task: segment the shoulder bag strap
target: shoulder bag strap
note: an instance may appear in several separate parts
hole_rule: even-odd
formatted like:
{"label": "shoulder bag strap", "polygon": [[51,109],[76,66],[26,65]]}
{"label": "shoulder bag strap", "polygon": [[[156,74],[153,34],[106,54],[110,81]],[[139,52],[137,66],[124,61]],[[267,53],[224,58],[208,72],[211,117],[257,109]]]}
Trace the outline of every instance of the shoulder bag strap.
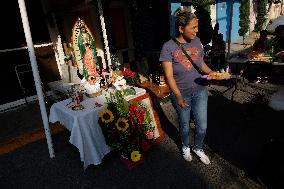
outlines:
{"label": "shoulder bag strap", "polygon": [[200,69],[194,62],[192,59],[185,50],[182,46],[180,42],[178,42],[175,38],[171,39],[176,43],[183,52],[188,59],[196,70],[201,74],[203,74],[203,73]]}

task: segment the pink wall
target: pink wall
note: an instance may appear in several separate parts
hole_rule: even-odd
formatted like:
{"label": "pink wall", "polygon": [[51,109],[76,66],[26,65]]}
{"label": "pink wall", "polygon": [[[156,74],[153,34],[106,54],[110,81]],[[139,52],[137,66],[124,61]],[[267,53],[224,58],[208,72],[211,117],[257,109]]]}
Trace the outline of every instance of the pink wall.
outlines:
{"label": "pink wall", "polygon": [[256,0],[250,0],[250,13],[251,13],[249,17],[251,22],[250,23],[249,30],[251,33],[254,29],[254,28],[256,21],[256,13],[257,7]]}

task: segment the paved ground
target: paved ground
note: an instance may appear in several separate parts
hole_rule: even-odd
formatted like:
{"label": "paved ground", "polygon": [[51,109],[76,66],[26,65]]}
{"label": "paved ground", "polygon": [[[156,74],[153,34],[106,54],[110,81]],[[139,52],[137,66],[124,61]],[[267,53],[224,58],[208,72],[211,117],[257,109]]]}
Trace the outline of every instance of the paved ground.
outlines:
{"label": "paved ground", "polygon": [[[132,170],[128,170],[119,160],[114,152],[106,156],[102,164],[98,166],[89,166],[84,172],[83,165],[80,161],[78,150],[68,143],[69,132],[65,131],[53,136],[54,147],[57,155],[53,160],[49,158],[46,141],[42,140],[29,144],[13,152],[0,156],[0,188],[104,188],[224,188],[246,188],[250,189],[257,188],[276,188],[282,184],[283,168],[276,150],[283,144],[283,136],[279,123],[283,122],[283,112],[274,111],[267,106],[268,98],[278,89],[277,85],[271,84],[250,84],[235,92],[234,101],[230,100],[233,89],[221,94],[226,88],[218,85],[209,85],[210,90],[208,120],[208,130],[206,138],[206,150],[211,158],[212,164],[208,166],[203,165],[196,157],[189,164],[180,156],[178,131],[164,116],[161,109],[160,114],[163,128],[166,134],[166,138],[151,150],[145,162]],[[31,105],[6,114],[1,114],[1,123],[8,123],[10,128],[10,137],[17,133],[40,128],[40,115],[36,113],[37,105]]]}
{"label": "paved ground", "polygon": [[[244,176],[237,168],[226,161],[217,154],[206,148],[212,158],[212,165],[206,166],[200,163],[196,158],[190,163],[184,161],[181,156],[177,145],[173,139],[167,135],[163,141],[152,149],[151,153],[146,157],[146,161],[141,165],[130,171],[120,162],[115,153],[109,154],[101,165],[97,166],[89,166],[84,172],[82,163],[80,162],[78,150],[68,143],[68,138],[70,133],[66,131],[53,137],[56,154],[56,159],[49,159],[45,141],[43,140],[30,144],[13,152],[0,157],[1,172],[0,173],[0,187],[3,188],[90,188],[134,188],[173,188],[262,188]],[[165,129],[170,128],[164,124],[163,125]],[[173,135],[173,133],[168,134]]]}

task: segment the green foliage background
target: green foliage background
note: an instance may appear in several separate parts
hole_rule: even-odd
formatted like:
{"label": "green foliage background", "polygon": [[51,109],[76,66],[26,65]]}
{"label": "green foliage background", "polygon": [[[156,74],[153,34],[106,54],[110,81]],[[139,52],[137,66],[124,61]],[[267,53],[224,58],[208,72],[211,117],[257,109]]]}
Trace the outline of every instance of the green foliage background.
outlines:
{"label": "green foliage background", "polygon": [[266,18],[267,14],[267,10],[268,0],[258,0],[257,15],[256,19],[257,21],[256,25],[255,26],[255,31],[259,32],[259,31],[263,30],[264,26],[264,25],[266,22],[267,16]]}
{"label": "green foliage background", "polygon": [[209,0],[193,0],[192,3],[192,4],[196,11],[194,12],[197,17],[199,20],[199,27],[197,35],[200,39],[203,45],[209,44],[212,38],[213,30],[213,28],[211,22],[210,4],[211,4],[215,1]]}
{"label": "green foliage background", "polygon": [[240,9],[239,24],[240,28],[239,28],[238,32],[240,36],[245,36],[245,34],[249,31],[249,27],[250,19],[249,21],[250,9],[250,1],[248,0],[240,0],[240,6],[239,11]]}

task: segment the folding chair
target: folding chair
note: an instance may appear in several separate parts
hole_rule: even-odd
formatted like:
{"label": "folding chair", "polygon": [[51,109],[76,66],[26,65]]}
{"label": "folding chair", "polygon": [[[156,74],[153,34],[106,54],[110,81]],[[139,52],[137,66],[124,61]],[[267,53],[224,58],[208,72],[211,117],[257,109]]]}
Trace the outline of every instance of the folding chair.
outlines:
{"label": "folding chair", "polygon": [[[36,94],[36,90],[33,77],[32,68],[30,64],[19,64],[15,66],[15,71],[22,93],[26,103],[28,103],[27,98]],[[41,83],[44,96],[44,98],[46,97],[44,89],[43,83]]]}

